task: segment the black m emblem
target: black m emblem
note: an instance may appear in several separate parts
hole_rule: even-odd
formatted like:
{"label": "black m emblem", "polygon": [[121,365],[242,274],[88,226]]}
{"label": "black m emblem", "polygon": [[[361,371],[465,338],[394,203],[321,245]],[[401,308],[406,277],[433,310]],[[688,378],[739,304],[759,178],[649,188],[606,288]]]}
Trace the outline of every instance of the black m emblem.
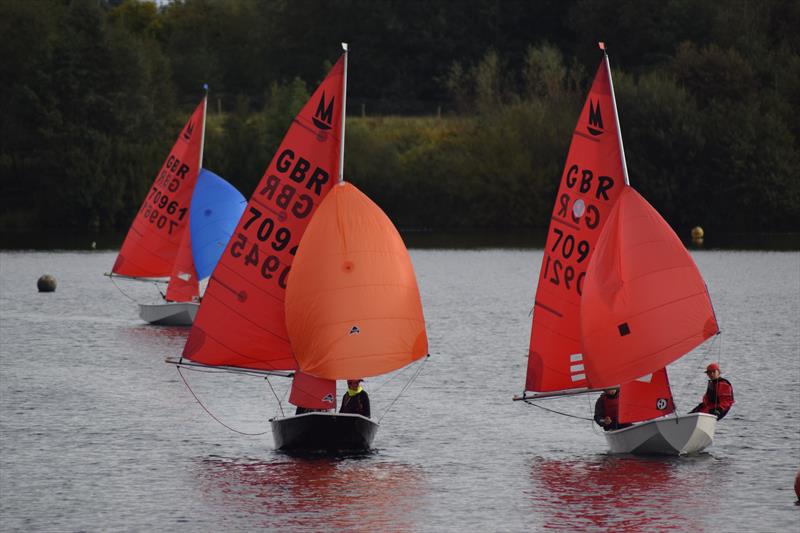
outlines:
{"label": "black m emblem", "polygon": [[184,140],[188,141],[191,139],[193,132],[194,126],[193,122],[190,121],[188,125],[186,127],[184,131],[182,137],[183,135]]}
{"label": "black m emblem", "polygon": [[326,130],[331,129],[333,117],[333,109],[335,97],[332,97],[327,106],[325,104],[325,94],[323,90],[315,115],[312,119],[314,124],[321,130]]}
{"label": "black m emblem", "polygon": [[599,100],[596,104],[590,100],[589,103],[590,107],[589,112],[589,124],[586,129],[595,137],[604,133],[602,117],[600,109]]}

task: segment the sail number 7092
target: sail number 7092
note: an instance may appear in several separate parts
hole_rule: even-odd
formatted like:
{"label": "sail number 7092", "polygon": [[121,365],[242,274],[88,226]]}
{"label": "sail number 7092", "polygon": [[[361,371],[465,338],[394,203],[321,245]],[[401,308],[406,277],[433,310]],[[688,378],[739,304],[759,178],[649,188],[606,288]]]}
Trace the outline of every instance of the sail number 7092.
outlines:
{"label": "sail number 7092", "polygon": [[553,241],[548,252],[545,256],[544,265],[542,272],[542,277],[554,285],[563,286],[569,291],[574,287],[578,295],[582,294],[583,281],[585,277],[585,271],[578,272],[575,267],[569,263],[575,261],[576,266],[586,260],[590,253],[590,243],[585,240],[577,241],[573,235],[569,234],[565,235],[564,231],[554,226],[552,230],[556,237]]}

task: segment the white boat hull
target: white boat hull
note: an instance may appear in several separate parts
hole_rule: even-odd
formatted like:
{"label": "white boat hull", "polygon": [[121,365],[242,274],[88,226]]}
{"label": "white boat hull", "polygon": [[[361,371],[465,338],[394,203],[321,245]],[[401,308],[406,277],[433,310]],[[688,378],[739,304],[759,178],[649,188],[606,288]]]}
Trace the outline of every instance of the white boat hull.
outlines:
{"label": "white boat hull", "polygon": [[638,423],[626,428],[605,432],[605,436],[610,448],[611,453],[620,454],[624,453],[646,455],[687,455],[697,453],[712,444],[717,420],[716,416],[703,413],[694,413],[678,416],[668,416],[644,422]]}
{"label": "white boat hull", "polygon": [[197,313],[200,304],[195,302],[166,302],[157,304],[139,304],[140,317],[147,322],[157,325],[172,326],[191,326]]}

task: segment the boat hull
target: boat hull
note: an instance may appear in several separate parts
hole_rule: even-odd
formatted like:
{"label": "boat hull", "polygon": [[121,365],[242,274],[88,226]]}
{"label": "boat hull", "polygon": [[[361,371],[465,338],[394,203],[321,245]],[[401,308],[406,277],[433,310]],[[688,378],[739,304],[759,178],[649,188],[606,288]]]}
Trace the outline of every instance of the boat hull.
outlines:
{"label": "boat hull", "polygon": [[157,304],[139,304],[139,310],[140,318],[145,321],[155,325],[174,326],[191,326],[197,313],[200,304],[195,302],[165,302]]}
{"label": "boat hull", "polygon": [[643,455],[687,455],[697,453],[712,444],[717,420],[715,416],[703,413],[693,413],[676,417],[670,416],[635,424],[631,427],[605,432],[605,436],[612,453],[625,453]]}
{"label": "boat hull", "polygon": [[378,424],[374,421],[361,415],[323,412],[315,412],[281,418],[275,418],[271,420],[272,431],[276,450],[284,451],[307,452],[361,452],[369,450],[378,428]]}

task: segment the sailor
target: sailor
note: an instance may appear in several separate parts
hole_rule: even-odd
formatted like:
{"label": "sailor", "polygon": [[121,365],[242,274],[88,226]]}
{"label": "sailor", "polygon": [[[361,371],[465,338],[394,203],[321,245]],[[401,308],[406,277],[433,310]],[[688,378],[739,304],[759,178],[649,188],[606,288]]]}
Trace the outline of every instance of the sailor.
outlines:
{"label": "sailor", "polygon": [[359,378],[357,379],[347,379],[347,390],[342,399],[340,413],[349,413],[362,415],[368,418],[371,416],[369,398],[367,393],[360,384],[363,380]]}
{"label": "sailor", "polygon": [[729,381],[721,377],[720,366],[716,363],[711,363],[707,367],[705,371],[709,379],[706,392],[701,403],[694,408],[691,413],[701,412],[715,415],[718,420],[723,418],[729,411],[732,405],[735,403],[732,385]]}
{"label": "sailor", "polygon": [[596,401],[595,406],[594,421],[606,431],[620,429],[630,426],[632,424],[619,424],[618,418],[619,388],[616,387],[605,390]]}

